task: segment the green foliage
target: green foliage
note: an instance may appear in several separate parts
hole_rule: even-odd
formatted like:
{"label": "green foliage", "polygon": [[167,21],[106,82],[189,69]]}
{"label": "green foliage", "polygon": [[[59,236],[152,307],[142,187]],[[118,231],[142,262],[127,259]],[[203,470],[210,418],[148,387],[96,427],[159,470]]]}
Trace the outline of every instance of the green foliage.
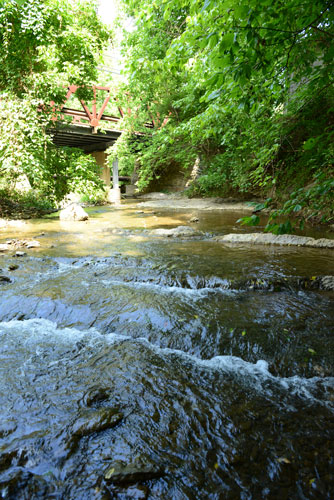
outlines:
{"label": "green foliage", "polygon": [[[315,175],[315,179],[311,186],[300,188],[292,192],[288,200],[284,203],[280,209],[273,211],[270,215],[267,227],[267,230],[280,234],[289,233],[297,226],[301,229],[303,229],[306,221],[314,220],[318,223],[330,222],[334,220],[334,176],[328,177],[326,172],[321,172]],[[274,222],[277,218],[286,216],[293,216],[293,221],[289,220],[283,223],[278,224]]]}
{"label": "green foliage", "polygon": [[259,224],[260,220],[259,216],[258,216],[254,214],[252,216],[244,217],[238,220],[237,222],[241,223],[243,225],[255,226]]}
{"label": "green foliage", "polygon": [[[193,164],[194,158],[200,157],[205,166],[191,191],[204,195],[224,194],[230,191],[272,198],[272,205],[279,206],[279,217],[299,214],[300,204],[304,218],[321,213],[326,221],[331,219],[330,194],[325,190],[333,177],[333,148],[334,100],[333,95],[334,71],[334,9],[323,1],[289,0],[282,2],[250,0],[171,0],[143,1],[123,0],[125,11],[136,18],[136,31],[126,34],[124,51],[127,55],[128,88],[134,106],[147,116],[148,108],[153,117],[168,117],[168,124],[161,128],[156,127],[149,138],[134,115],[128,121],[129,129],[145,133],[145,139],[127,149],[125,142],[118,153],[127,155],[127,169],[139,164],[139,185],[147,185],[151,178],[161,175],[172,161],[186,167]],[[291,223],[271,221],[268,229],[281,232],[292,229]],[[292,192],[301,190],[297,198]],[[306,204],[311,204],[313,208],[306,210]],[[317,185],[310,190],[304,186]]]}
{"label": "green foliage", "polygon": [[38,186],[42,187],[43,191],[58,201],[64,198],[65,195],[71,192],[84,193],[94,198],[96,190],[100,191],[104,189],[103,182],[99,175],[101,168],[97,164],[93,157],[82,152],[82,150],[74,148],[53,148],[48,151],[47,162],[40,171],[40,175],[37,182]]}
{"label": "green foliage", "polygon": [[46,131],[49,122],[48,117],[39,112],[36,101],[26,98],[17,99],[15,96],[3,95],[0,105],[0,176],[13,186],[20,176],[26,175],[32,187],[44,192],[52,200],[60,200],[71,191],[77,190],[93,192],[96,187],[101,188],[102,184],[98,174],[100,170],[92,156],[84,154],[81,150],[73,148],[54,148],[51,137]]}
{"label": "green foliage", "polygon": [[83,203],[91,205],[102,205],[106,203],[106,193],[104,188],[95,188],[95,189],[88,193],[86,191],[79,191],[79,195],[81,193],[80,202]]}
{"label": "green foliage", "polygon": [[[66,87],[70,84],[84,85],[93,82],[97,77],[97,64],[102,49],[110,38],[110,33],[97,16],[95,3],[90,1],[52,0],[28,0],[24,1],[4,0],[0,3],[0,178],[15,187],[16,179],[23,175],[27,176],[33,188],[43,192],[51,200],[61,200],[68,192],[76,190],[92,194],[96,188],[101,189],[101,182],[98,175],[99,170],[94,159],[79,150],[53,147],[51,132],[54,127],[50,102],[62,103],[66,93]],[[83,98],[90,93],[82,87],[78,92]]]}
{"label": "green foliage", "polygon": [[25,192],[21,192],[8,186],[0,182],[0,217],[24,218],[34,216],[41,216],[55,210],[55,206],[53,202],[45,197],[45,194],[37,190],[29,190]]}
{"label": "green foliage", "polygon": [[130,133],[124,132],[112,146],[106,150],[108,157],[108,166],[112,169],[113,162],[117,157],[119,160],[119,173],[122,175],[131,175],[135,168],[135,157],[136,149],[133,143],[133,139]]}
{"label": "green foliage", "polygon": [[[111,35],[97,17],[95,4],[89,1],[51,0],[29,0],[18,2],[14,0],[3,0],[0,5],[0,91],[9,91],[17,95],[35,92],[40,99],[48,96],[50,100],[57,101],[61,92],[61,82],[66,85],[70,83],[80,85],[94,81],[97,75],[96,64],[96,58]],[[48,73],[48,78],[43,78]]]}

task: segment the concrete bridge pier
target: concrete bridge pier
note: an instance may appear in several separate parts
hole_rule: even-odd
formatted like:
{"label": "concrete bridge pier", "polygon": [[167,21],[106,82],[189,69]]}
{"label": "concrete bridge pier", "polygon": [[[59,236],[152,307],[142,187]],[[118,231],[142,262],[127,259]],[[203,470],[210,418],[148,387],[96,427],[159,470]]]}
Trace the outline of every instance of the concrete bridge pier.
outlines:
{"label": "concrete bridge pier", "polygon": [[110,169],[107,163],[107,160],[106,155],[104,151],[94,151],[90,153],[95,159],[97,164],[101,167],[101,171],[100,176],[106,185],[106,186],[110,187]]}
{"label": "concrete bridge pier", "polygon": [[109,201],[116,204],[120,203],[121,199],[121,191],[119,185],[119,173],[118,162],[118,158],[116,158],[113,162],[113,175],[112,180],[113,186],[108,195],[108,201]]}
{"label": "concrete bridge pier", "polygon": [[112,179],[112,183],[113,187],[110,189],[111,183],[111,170],[107,163],[107,156],[105,151],[95,151],[90,153],[95,159],[97,163],[101,168],[101,177],[107,187],[108,194],[106,199],[111,203],[120,203],[121,199],[121,193],[119,185],[118,159],[114,160],[113,164]]}

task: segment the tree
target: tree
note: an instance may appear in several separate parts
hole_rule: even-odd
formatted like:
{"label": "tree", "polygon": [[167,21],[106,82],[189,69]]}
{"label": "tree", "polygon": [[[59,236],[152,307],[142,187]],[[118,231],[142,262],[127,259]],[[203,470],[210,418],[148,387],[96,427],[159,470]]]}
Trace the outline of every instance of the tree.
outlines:
{"label": "tree", "polygon": [[[278,1],[236,0],[178,0],[135,3],[131,0],[123,0],[126,10],[136,18],[137,29],[125,37],[129,60],[127,65],[130,93],[141,96],[142,107],[151,101],[169,121],[166,127],[153,133],[152,143],[142,148],[139,156],[145,160],[144,178],[149,179],[148,170],[154,173],[171,159],[176,148],[177,161],[186,165],[188,160],[200,155],[206,166],[193,189],[202,194],[224,194],[227,188],[243,193],[267,197],[282,207],[285,198],[290,192],[291,196],[283,210],[304,216],[323,214],[327,220],[333,217],[331,191],[327,186],[333,181],[333,128],[334,2],[299,0]],[[324,198],[307,213],[304,207],[317,197],[320,189]],[[275,223],[268,226],[272,230],[283,231],[288,228]],[[319,106],[324,108],[319,114]]]}
{"label": "tree", "polygon": [[10,92],[18,96],[34,94],[41,98],[40,92],[54,100],[61,91],[62,84],[91,84],[97,78],[97,60],[104,46],[110,39],[110,33],[97,16],[95,4],[91,1],[49,0],[32,0],[26,1],[2,0],[0,7],[0,91]]}
{"label": "tree", "polygon": [[43,189],[48,195],[56,199],[61,199],[73,186],[74,181],[86,178],[89,183],[99,184],[96,174],[97,169],[93,160],[89,161],[82,155],[81,164],[86,168],[79,168],[78,157],[79,151],[54,149],[48,130],[51,125],[52,111],[48,104],[52,101],[61,104],[66,93],[66,88],[70,83],[82,86],[82,95],[87,96],[84,85],[89,86],[97,79],[97,64],[104,46],[110,39],[110,33],[97,16],[95,4],[89,1],[51,0],[3,0],[0,5],[0,176],[6,179],[13,178],[25,172],[33,186]]}

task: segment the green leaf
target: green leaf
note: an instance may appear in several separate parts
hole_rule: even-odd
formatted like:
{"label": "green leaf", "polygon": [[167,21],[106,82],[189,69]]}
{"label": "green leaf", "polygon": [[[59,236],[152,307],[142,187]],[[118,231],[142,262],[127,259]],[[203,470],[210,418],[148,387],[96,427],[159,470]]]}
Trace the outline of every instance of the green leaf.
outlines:
{"label": "green leaf", "polygon": [[221,93],[220,89],[214,91],[205,99],[208,101],[214,100],[215,99],[219,97]]}
{"label": "green leaf", "polygon": [[254,226],[258,225],[260,221],[260,217],[256,215],[252,215],[252,216],[243,217],[237,220],[237,223],[241,223],[239,224],[244,225]]}
{"label": "green leaf", "polygon": [[303,147],[304,151],[308,151],[312,149],[313,149],[317,142],[315,138],[312,137],[305,142],[304,141]]}
{"label": "green leaf", "polygon": [[232,45],[234,41],[234,33],[226,33],[223,37],[220,43],[220,50],[224,51],[230,48]]}

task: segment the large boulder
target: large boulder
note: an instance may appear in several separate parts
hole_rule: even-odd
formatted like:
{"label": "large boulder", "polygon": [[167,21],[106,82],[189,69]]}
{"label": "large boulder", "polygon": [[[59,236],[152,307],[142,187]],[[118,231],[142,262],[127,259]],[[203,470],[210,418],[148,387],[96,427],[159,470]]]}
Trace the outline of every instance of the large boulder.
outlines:
{"label": "large boulder", "polygon": [[84,221],[88,219],[89,217],[87,213],[85,211],[80,205],[76,203],[72,203],[62,210],[60,211],[59,215],[59,219],[65,221]]}

